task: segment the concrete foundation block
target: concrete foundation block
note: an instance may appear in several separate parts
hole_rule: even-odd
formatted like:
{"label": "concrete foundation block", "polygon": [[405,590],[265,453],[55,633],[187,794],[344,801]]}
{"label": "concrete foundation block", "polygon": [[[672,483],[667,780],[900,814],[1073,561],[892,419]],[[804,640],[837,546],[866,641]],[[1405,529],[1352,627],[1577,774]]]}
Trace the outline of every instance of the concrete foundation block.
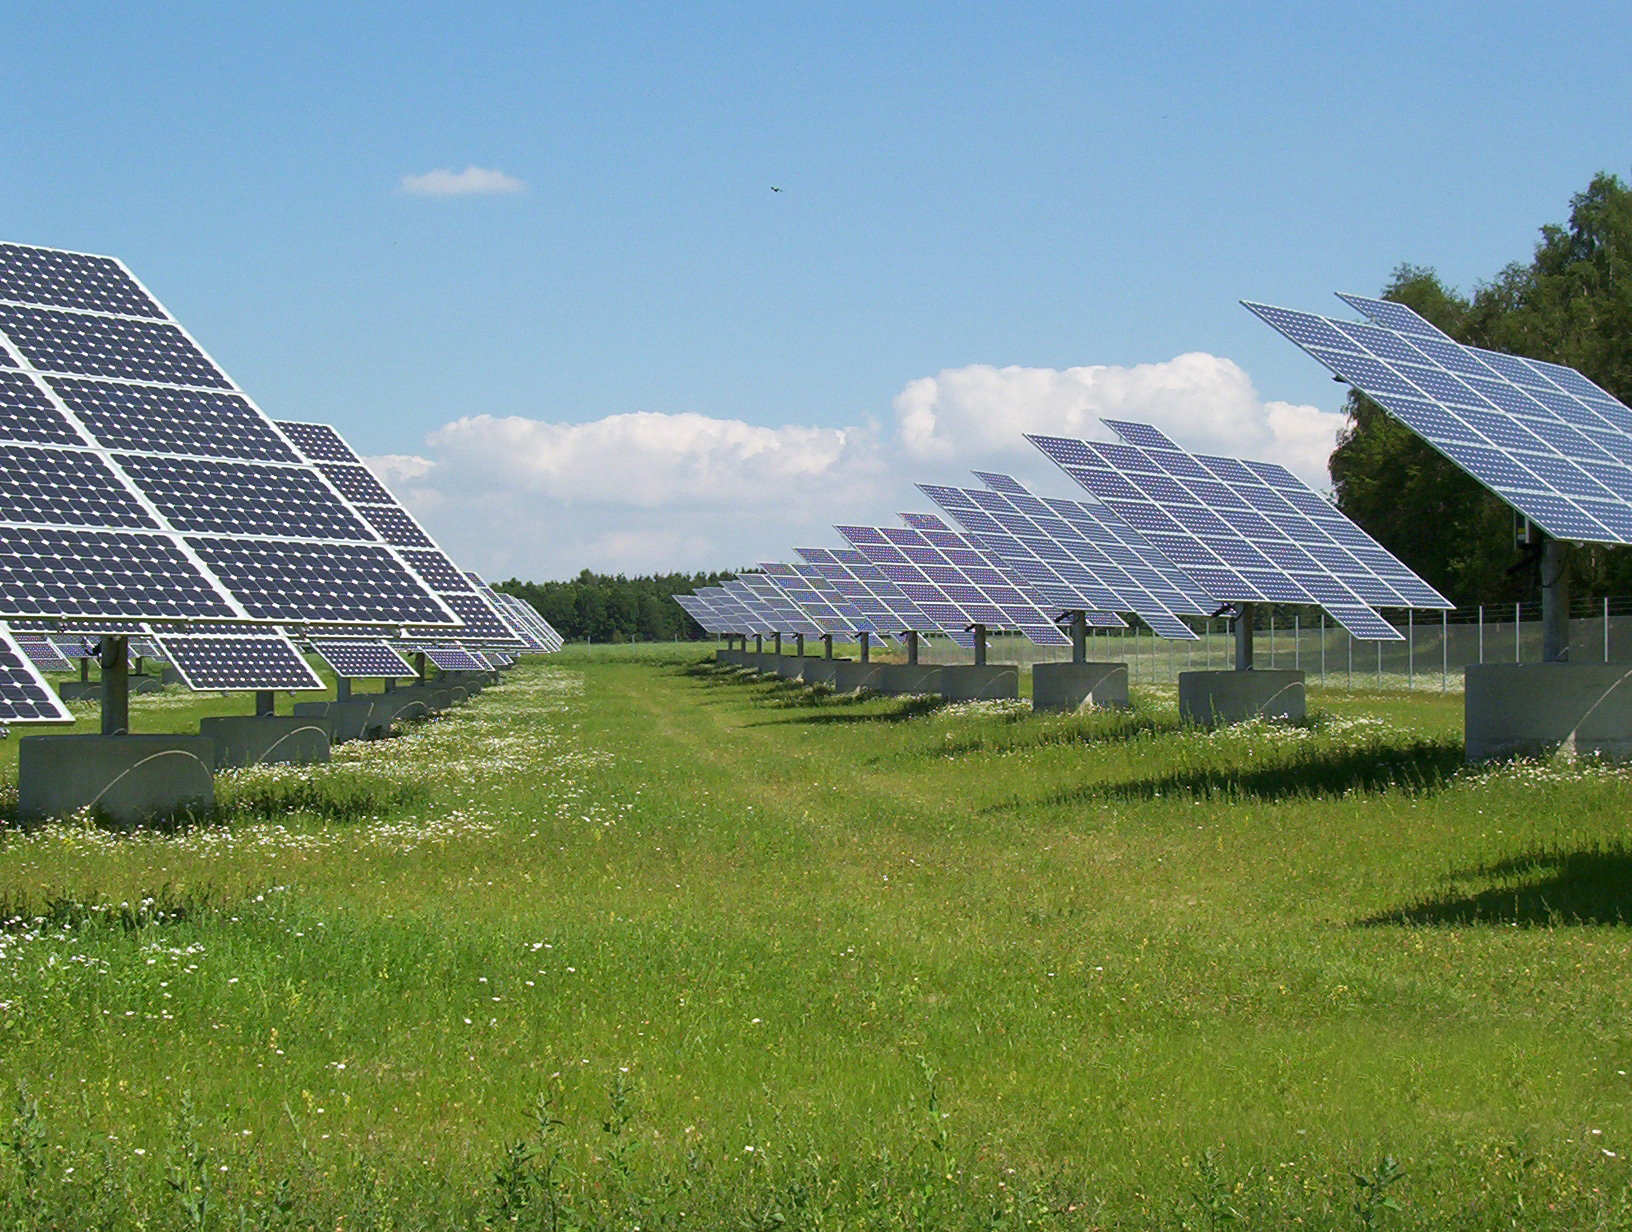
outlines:
{"label": "concrete foundation block", "polygon": [[329,761],[334,722],[329,716],[264,715],[260,716],[226,716],[200,719],[200,733],[210,738],[215,746],[214,769],[235,768],[259,764],[317,764]]}
{"label": "concrete foundation block", "polygon": [[293,715],[298,718],[312,720],[329,720],[331,744],[363,739],[377,739],[385,735],[388,722],[376,714],[377,703],[385,694],[375,695],[357,695],[346,701],[310,702],[297,702],[293,704]]}
{"label": "concrete foundation block", "polygon": [[934,664],[892,664],[879,664],[877,680],[872,687],[880,693],[893,696],[935,694],[940,692],[939,678],[942,667]]}
{"label": "concrete foundation block", "polygon": [[184,685],[185,682],[178,670],[170,666],[164,666],[161,671],[159,678],[164,686],[177,685]]}
{"label": "concrete foundation block", "polygon": [[1032,670],[1033,709],[1039,712],[1069,713],[1087,709],[1129,706],[1128,671],[1125,663],[1052,662],[1034,664]]}
{"label": "concrete foundation block", "polygon": [[1019,667],[1011,664],[941,666],[939,671],[937,692],[949,702],[1007,700],[1018,699]]}
{"label": "concrete foundation block", "polygon": [[741,652],[731,649],[716,649],[714,659],[716,666],[725,667],[740,667]]}
{"label": "concrete foundation block", "polygon": [[802,680],[805,659],[800,656],[792,655],[783,655],[778,658],[774,670],[776,675],[785,680]]}
{"label": "concrete foundation block", "polygon": [[1538,663],[1469,665],[1465,670],[1465,749],[1468,762],[1523,756],[1598,756],[1617,761],[1632,760],[1632,663]]}
{"label": "concrete foundation block", "polygon": [[882,664],[847,660],[834,660],[832,685],[836,692],[847,693],[862,689],[871,689],[875,687]]}
{"label": "concrete foundation block", "polygon": [[215,799],[212,769],[216,755],[212,741],[205,735],[41,735],[19,739],[19,819],[26,822],[60,817],[88,806],[118,825],[134,825],[187,813],[200,814],[213,809]]}
{"label": "concrete foundation block", "polygon": [[100,699],[101,693],[100,683],[96,681],[85,682],[75,681],[63,681],[58,687],[59,695],[66,701],[96,701]]}
{"label": "concrete foundation block", "polygon": [[1179,709],[1181,720],[1205,726],[1214,726],[1262,718],[1302,720],[1306,715],[1305,675],[1302,671],[1266,669],[1262,670],[1182,672],[1178,676]]}
{"label": "concrete foundation block", "polygon": [[849,661],[842,659],[809,658],[803,668],[802,680],[808,685],[823,684],[831,686],[835,683],[835,665]]}

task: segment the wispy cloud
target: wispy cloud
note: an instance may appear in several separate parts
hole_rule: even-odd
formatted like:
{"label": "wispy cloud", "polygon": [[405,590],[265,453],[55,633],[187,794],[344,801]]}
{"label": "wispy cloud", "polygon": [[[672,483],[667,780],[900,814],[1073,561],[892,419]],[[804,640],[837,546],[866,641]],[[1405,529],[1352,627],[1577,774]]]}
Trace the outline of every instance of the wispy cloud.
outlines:
{"label": "wispy cloud", "polygon": [[480,168],[471,163],[463,171],[455,172],[445,168],[439,168],[420,175],[404,175],[399,183],[402,192],[412,195],[438,197],[516,194],[526,192],[527,186],[524,181],[499,170]]}
{"label": "wispy cloud", "polygon": [[1026,431],[1109,438],[1100,416],[1151,421],[1192,450],[1282,462],[1320,488],[1342,415],[1312,407],[1263,401],[1242,368],[1222,357],[1193,353],[1157,364],[1053,369],[971,365],[909,382],[894,399],[894,423],[829,428],[795,424],[770,427],[698,414],[625,413],[576,424],[474,414],[451,422],[427,436],[420,453],[378,457],[370,463],[459,561],[492,576],[565,577],[584,567],[627,572],[735,566],[787,558],[794,547],[834,542],[831,523],[894,524],[896,513],[926,506],[914,480],[971,485],[970,468],[1009,470],[1047,494],[1072,496],[1079,490],[1023,438]]}

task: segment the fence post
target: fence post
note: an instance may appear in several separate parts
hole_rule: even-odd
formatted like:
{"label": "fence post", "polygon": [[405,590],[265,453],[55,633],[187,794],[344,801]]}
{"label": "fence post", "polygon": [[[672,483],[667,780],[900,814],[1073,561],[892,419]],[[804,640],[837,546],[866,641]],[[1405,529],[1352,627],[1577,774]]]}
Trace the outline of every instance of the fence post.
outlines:
{"label": "fence post", "polygon": [[1610,660],[1610,623],[1609,600],[1607,596],[1603,600],[1603,635],[1604,661],[1607,665]]}
{"label": "fence post", "polygon": [[1482,665],[1484,661],[1484,605],[1480,604],[1477,609],[1478,619],[1478,663]]}
{"label": "fence post", "polygon": [[1347,688],[1353,690],[1353,663],[1354,641],[1352,633],[1349,633],[1347,637]]}
{"label": "fence post", "polygon": [[1448,610],[1442,609],[1442,694],[1448,692]]}
{"label": "fence post", "polygon": [[1294,670],[1301,670],[1301,616],[1295,612],[1294,617]]}
{"label": "fence post", "polygon": [[1383,683],[1383,645],[1382,641],[1378,641],[1377,646],[1377,687],[1381,690]]}
{"label": "fence post", "polygon": [[1326,682],[1326,629],[1323,608],[1319,613],[1320,645],[1320,679],[1323,687]]}
{"label": "fence post", "polygon": [[1521,625],[1521,604],[1516,602],[1514,606],[1515,640],[1515,663],[1522,663]]}
{"label": "fence post", "polygon": [[1408,690],[1414,690],[1414,609],[1407,608],[1408,674]]}

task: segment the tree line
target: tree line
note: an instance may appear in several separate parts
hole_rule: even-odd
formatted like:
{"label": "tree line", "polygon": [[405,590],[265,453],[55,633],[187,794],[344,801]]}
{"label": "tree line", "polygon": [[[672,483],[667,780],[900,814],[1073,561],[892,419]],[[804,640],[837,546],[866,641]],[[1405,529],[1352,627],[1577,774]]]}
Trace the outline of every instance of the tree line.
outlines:
{"label": "tree line", "polygon": [[535,583],[512,578],[496,587],[530,602],[565,639],[601,642],[696,640],[710,637],[671,597],[734,578],[730,572],[657,574],[633,577],[596,573],[586,569],[572,580]]}
{"label": "tree line", "polygon": [[[1572,200],[1568,223],[1544,225],[1530,262],[1511,264],[1466,295],[1446,286],[1430,266],[1399,265],[1382,296],[1407,305],[1461,343],[1567,365],[1578,370],[1621,401],[1632,402],[1632,191],[1615,175],[1600,173]],[[1338,507],[1457,605],[1535,600],[1539,594],[1538,572],[1515,548],[1513,510],[1362,394],[1350,392],[1347,405],[1348,422],[1329,463]],[[1625,594],[1632,590],[1632,552],[1594,544],[1574,554],[1576,594]]]}

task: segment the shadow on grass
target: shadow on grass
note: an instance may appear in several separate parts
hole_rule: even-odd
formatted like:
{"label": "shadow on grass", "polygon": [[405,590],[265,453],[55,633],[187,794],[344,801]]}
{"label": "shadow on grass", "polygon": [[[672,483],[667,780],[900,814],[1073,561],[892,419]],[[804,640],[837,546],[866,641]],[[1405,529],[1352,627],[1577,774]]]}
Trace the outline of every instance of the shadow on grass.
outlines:
{"label": "shadow on grass", "polygon": [[1177,733],[1187,729],[1174,713],[1102,712],[1076,716],[1040,717],[1029,711],[1013,710],[990,716],[985,726],[953,734],[945,742],[925,751],[926,755],[941,756],[1016,749],[1124,743],[1151,736]]}
{"label": "shadow on grass", "polygon": [[1197,767],[1115,783],[1092,784],[1067,789],[1030,801],[1025,805],[1066,806],[1109,800],[1147,800],[1167,796],[1188,796],[1200,798],[1273,800],[1316,797],[1338,797],[1354,792],[1390,791],[1424,795],[1443,789],[1464,766],[1462,742],[1423,740],[1404,745],[1294,749],[1276,764],[1229,765]]}
{"label": "shadow on grass", "polygon": [[1504,926],[1535,927],[1624,925],[1632,922],[1632,851],[1619,847],[1568,852],[1532,852],[1492,865],[1454,873],[1449,879],[1454,882],[1483,880],[1513,882],[1470,893],[1425,899],[1406,907],[1357,921],[1357,926]]}
{"label": "shadow on grass", "polygon": [[[842,724],[901,723],[929,715],[947,705],[946,700],[937,695],[917,695],[895,698],[863,692],[842,695],[827,695],[813,694],[810,701],[797,703],[820,711],[793,717],[767,720],[748,726],[764,726],[784,724],[825,725]],[[857,712],[861,706],[881,704],[885,707]]]}

